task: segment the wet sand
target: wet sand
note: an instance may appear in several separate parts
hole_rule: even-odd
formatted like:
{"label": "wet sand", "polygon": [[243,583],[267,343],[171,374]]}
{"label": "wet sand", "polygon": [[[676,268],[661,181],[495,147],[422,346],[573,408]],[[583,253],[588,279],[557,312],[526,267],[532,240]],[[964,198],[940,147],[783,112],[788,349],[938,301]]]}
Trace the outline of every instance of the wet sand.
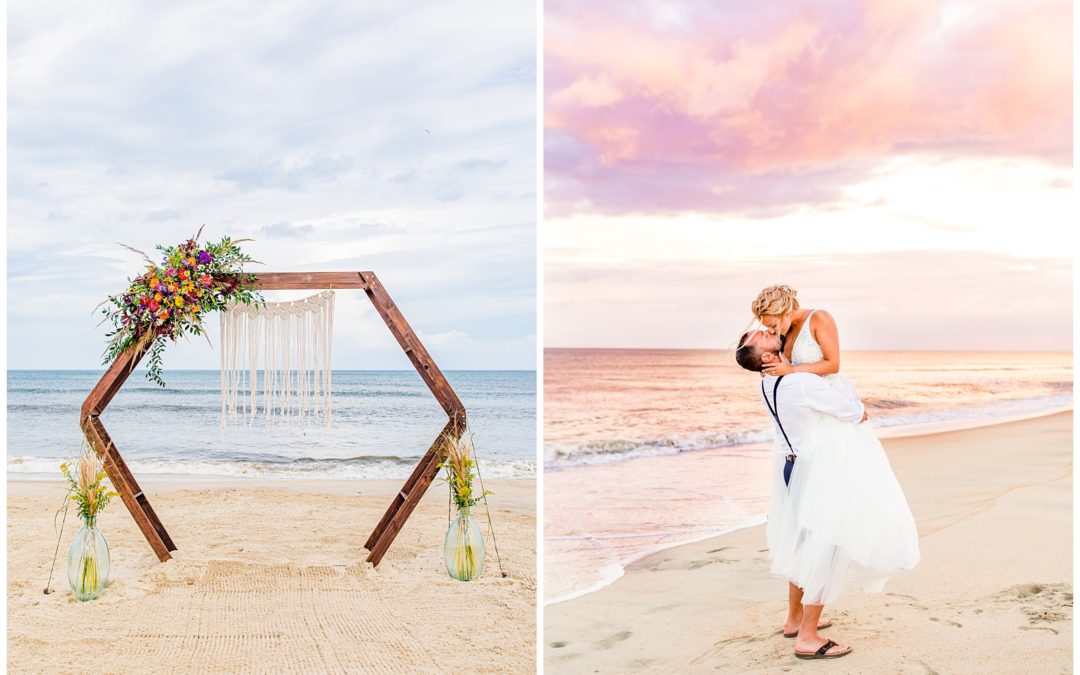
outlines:
{"label": "wet sand", "polygon": [[850,593],[822,614],[836,623],[822,634],[855,649],[843,659],[812,663],[793,657],[793,642],[780,635],[786,611],[786,581],[770,576],[763,525],[653,554],[631,565],[624,576],[599,592],[545,607],[545,671],[553,673],[698,672],[781,672],[796,668],[835,673],[1072,672],[1072,412],[1023,421],[883,441],[919,526],[922,561],[916,569],[891,578],[883,594]]}

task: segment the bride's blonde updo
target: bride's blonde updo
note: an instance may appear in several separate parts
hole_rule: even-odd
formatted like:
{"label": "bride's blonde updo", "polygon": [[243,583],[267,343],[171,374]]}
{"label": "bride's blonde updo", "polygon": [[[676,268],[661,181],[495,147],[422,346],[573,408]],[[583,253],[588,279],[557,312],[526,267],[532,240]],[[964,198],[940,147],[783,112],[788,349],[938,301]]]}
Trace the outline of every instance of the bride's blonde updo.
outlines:
{"label": "bride's blonde updo", "polygon": [[768,316],[782,316],[800,308],[796,297],[798,292],[786,285],[773,285],[762,290],[753,302],[751,308],[753,315],[757,318]]}

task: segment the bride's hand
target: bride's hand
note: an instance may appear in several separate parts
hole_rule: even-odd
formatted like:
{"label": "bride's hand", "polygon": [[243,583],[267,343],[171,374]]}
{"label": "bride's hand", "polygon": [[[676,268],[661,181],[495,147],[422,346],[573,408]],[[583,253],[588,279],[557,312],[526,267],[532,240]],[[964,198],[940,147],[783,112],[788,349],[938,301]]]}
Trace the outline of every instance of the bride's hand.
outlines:
{"label": "bride's hand", "polygon": [[784,361],[777,362],[763,365],[763,371],[766,374],[776,376],[783,376],[795,372],[794,368],[791,364]]}

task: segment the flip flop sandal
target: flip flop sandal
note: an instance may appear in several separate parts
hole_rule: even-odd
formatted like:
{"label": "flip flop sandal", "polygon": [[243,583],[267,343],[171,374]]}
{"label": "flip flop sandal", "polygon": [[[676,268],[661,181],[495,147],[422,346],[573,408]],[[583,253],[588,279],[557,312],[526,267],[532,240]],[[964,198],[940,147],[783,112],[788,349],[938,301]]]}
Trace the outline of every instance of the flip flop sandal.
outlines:
{"label": "flip flop sandal", "polygon": [[[831,620],[827,620],[824,622],[818,624],[818,630],[822,630],[831,626],[833,622]],[[796,638],[798,635],[798,631],[791,633],[783,633],[783,637],[788,638]]]}
{"label": "flip flop sandal", "polygon": [[829,640],[816,651],[812,653],[798,652],[794,652],[795,656],[800,659],[819,659],[838,658],[846,655],[851,652],[851,648],[849,647],[843,651],[830,654],[826,653],[830,648],[839,646],[834,641]]}

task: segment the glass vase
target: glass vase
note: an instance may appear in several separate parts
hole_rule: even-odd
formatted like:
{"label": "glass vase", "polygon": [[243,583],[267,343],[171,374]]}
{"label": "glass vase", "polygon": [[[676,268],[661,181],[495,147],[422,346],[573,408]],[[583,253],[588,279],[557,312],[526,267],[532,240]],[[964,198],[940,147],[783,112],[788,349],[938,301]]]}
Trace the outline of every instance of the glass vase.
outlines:
{"label": "glass vase", "polygon": [[99,597],[107,581],[110,568],[110,555],[106,540],[96,526],[96,518],[84,519],[84,525],[77,533],[70,547],[67,562],[68,579],[74,596],[80,601],[89,601]]}
{"label": "glass vase", "polygon": [[484,565],[485,555],[485,544],[482,532],[470,512],[469,507],[458,508],[458,514],[451,523],[444,541],[444,558],[447,570],[451,577],[460,581],[469,581],[480,576]]}

